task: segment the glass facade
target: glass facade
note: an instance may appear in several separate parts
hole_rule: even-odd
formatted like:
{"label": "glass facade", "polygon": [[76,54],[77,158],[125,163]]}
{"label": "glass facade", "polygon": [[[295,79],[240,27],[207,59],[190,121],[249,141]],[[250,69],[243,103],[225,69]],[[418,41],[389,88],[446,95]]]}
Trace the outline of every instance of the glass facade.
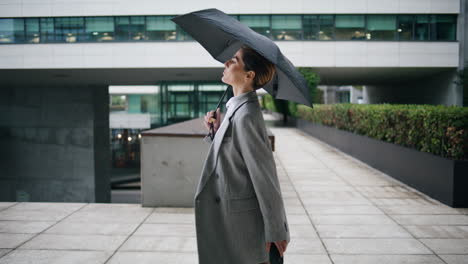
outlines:
{"label": "glass facade", "polygon": [[[307,40],[320,41],[347,41],[351,40],[364,41],[456,41],[457,21],[457,15],[441,15],[437,14],[425,15],[420,14],[382,15],[316,15],[312,14],[296,15],[278,15],[230,15],[257,32],[274,40],[283,41]],[[87,42],[172,41],[193,41],[190,36],[169,19],[174,16],[163,15],[165,16],[113,16],[91,17],[57,17],[35,18],[0,18],[0,42],[5,44],[14,43],[64,43]]]}
{"label": "glass facade", "polygon": [[[185,82],[181,83],[165,82],[156,86],[151,92],[139,93],[115,93],[110,90],[109,103],[110,115],[116,114],[117,115],[122,114],[127,115],[131,118],[132,113],[136,116],[149,115],[150,128],[155,128],[195,118],[203,117],[209,110],[214,110],[217,104],[227,87],[224,83],[200,82]],[[123,124],[118,123],[117,128],[110,128],[110,136],[112,159],[112,166],[114,169],[121,168],[134,168],[138,169],[140,165],[140,132],[149,128],[128,128]],[[232,93],[228,93],[221,105],[221,112],[226,113],[225,104],[230,97],[232,97]],[[140,127],[146,126],[148,124],[144,124]]]}

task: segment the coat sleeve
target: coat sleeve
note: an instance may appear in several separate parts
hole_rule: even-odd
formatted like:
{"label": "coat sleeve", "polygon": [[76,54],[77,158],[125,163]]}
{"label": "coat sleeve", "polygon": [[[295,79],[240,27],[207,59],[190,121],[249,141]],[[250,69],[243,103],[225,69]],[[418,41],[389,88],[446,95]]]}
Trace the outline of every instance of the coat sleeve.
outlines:
{"label": "coat sleeve", "polygon": [[244,114],[238,117],[236,124],[236,137],[240,150],[253,184],[263,218],[265,227],[265,234],[266,242],[275,242],[285,240],[290,241],[290,236],[282,197],[274,159],[272,151],[267,135],[264,134],[261,125],[252,115]]}

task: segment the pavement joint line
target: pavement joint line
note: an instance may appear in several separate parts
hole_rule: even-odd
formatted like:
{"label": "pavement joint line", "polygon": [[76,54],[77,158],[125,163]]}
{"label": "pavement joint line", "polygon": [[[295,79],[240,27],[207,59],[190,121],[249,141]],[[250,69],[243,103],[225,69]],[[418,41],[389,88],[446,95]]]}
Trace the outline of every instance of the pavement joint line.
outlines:
{"label": "pavement joint line", "polygon": [[334,264],[334,262],[330,255],[330,253],[324,243],[323,240],[320,235],[317,228],[315,226],[303,202],[301,197],[297,191],[296,187],[293,182],[292,182],[290,177],[289,174],[284,166],[280,156],[279,154],[275,154],[276,157],[277,155],[278,163],[279,161],[281,167],[289,181],[297,197],[297,198],[300,202],[302,207],[306,213],[307,217],[315,232],[320,242],[326,253],[328,258],[332,264]]}
{"label": "pavement joint line", "polygon": [[[67,215],[61,219],[57,221],[53,224],[47,228],[38,233],[36,233],[29,239],[20,244],[7,253],[1,257],[0,258],[1,259],[9,255],[14,251],[18,250],[19,248],[20,247],[25,244],[42,234],[64,220],[65,219],[69,217],[75,213],[79,211],[83,208],[89,205],[89,203],[85,203],[80,207]],[[19,203],[15,204],[16,205],[21,203]],[[50,222],[52,222],[51,220]]]}
{"label": "pavement joint line", "polygon": [[[399,223],[390,215],[378,205],[373,201],[366,197],[363,197],[366,199],[380,210],[390,219],[406,231],[412,238],[416,240],[420,243],[434,255],[438,257],[443,263],[448,264],[445,261],[422,241],[414,236],[407,228]],[[364,195],[363,193],[346,179],[338,173],[332,168],[330,168],[327,164],[317,157],[312,153],[308,153],[313,156],[317,159],[322,163],[336,175],[349,185],[358,193],[362,195]],[[366,166],[372,169],[372,170],[376,170],[377,169],[371,167],[368,165]],[[389,176],[381,172],[379,172],[388,177],[391,177]],[[329,144],[323,143],[327,145]],[[311,135],[308,136],[312,137]],[[360,163],[362,163],[361,160]],[[366,165],[365,162],[364,165]]]}
{"label": "pavement joint line", "polygon": [[0,212],[4,211],[5,210],[13,207],[17,205],[19,203],[17,202],[13,203],[12,205],[5,207],[1,209],[0,208]]}
{"label": "pavement joint line", "polygon": [[[132,233],[127,236],[127,237],[117,248],[106,260],[103,264],[105,264],[109,262],[112,258],[119,250],[128,240],[129,238],[133,236],[133,235],[143,224],[155,211],[156,209],[156,207],[153,207],[151,211],[139,224],[133,231]],[[144,206],[139,206],[142,207]]]}

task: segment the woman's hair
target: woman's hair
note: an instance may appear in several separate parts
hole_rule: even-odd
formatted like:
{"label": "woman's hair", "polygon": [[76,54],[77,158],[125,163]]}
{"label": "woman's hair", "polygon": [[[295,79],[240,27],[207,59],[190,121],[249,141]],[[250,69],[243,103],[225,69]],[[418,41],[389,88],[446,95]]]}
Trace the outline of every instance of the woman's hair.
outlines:
{"label": "woman's hair", "polygon": [[244,71],[255,71],[255,76],[253,80],[253,88],[258,89],[262,87],[270,81],[274,76],[276,70],[275,65],[266,59],[256,51],[248,46],[244,45],[241,47],[242,53],[242,59],[244,63]]}

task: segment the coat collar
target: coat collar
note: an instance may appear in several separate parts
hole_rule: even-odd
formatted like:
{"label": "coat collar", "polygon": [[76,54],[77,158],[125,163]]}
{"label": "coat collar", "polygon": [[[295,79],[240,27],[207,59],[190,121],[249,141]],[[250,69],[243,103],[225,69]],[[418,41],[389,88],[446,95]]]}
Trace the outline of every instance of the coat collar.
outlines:
{"label": "coat collar", "polygon": [[239,107],[245,103],[245,102],[250,101],[258,100],[256,90],[252,90],[252,91],[241,94],[237,96],[231,97],[226,104],[227,109],[226,118],[229,118],[224,120],[230,120],[230,119]]}

